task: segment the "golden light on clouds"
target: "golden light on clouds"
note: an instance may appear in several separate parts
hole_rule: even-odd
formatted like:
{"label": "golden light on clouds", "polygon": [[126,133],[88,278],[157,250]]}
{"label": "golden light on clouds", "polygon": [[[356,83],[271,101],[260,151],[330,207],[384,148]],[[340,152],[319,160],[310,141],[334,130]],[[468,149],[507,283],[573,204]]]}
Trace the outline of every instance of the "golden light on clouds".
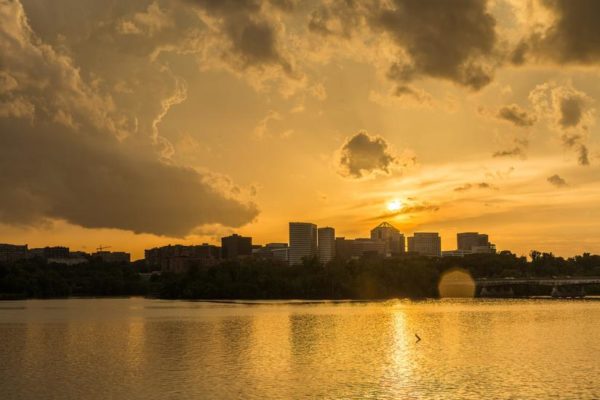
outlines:
{"label": "golden light on clouds", "polygon": [[101,243],[142,256],[144,248],[170,243],[218,242],[220,235],[236,232],[253,237],[255,243],[286,241],[289,220],[304,220],[335,227],[338,236],[363,237],[380,221],[391,220],[407,235],[420,230],[441,232],[443,249],[454,249],[457,230],[487,232],[498,247],[526,255],[532,248],[566,256],[585,251],[600,253],[600,130],[598,122],[600,27],[585,16],[600,13],[600,3],[527,1],[438,2],[435,14],[425,2],[390,1],[285,3],[251,0],[234,7],[210,1],[169,2],[160,0],[122,1],[117,8],[99,0],[14,1],[0,4],[0,44],[4,55],[0,71],[0,243],[65,244],[75,249],[94,248]]}

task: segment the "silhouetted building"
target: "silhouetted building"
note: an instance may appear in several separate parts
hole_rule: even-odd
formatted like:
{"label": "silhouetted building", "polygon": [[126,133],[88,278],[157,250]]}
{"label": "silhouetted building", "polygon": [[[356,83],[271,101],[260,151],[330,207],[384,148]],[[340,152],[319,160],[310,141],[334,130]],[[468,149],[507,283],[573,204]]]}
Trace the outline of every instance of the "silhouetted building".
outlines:
{"label": "silhouetted building", "polygon": [[273,260],[277,260],[283,262],[288,263],[289,259],[289,248],[287,244],[284,245],[286,246],[280,247],[274,247],[270,249],[271,252],[273,256]]}
{"label": "silhouetted building", "polygon": [[84,264],[89,262],[88,258],[83,257],[79,256],[74,256],[70,255],[67,257],[51,257],[46,259],[47,264],[56,264],[71,265],[69,266],[75,265]]}
{"label": "silhouetted building", "polygon": [[348,259],[352,257],[352,246],[353,240],[345,239],[345,237],[337,237],[335,240],[335,257],[344,260]]}
{"label": "silhouetted building", "polygon": [[489,242],[489,238],[487,234],[481,234],[477,232],[466,232],[462,233],[457,233],[457,249],[465,252],[476,253],[495,253],[496,251],[495,246]]}
{"label": "silhouetted building", "polygon": [[376,256],[385,257],[386,253],[386,249],[387,243],[382,240],[374,240],[367,238],[358,238],[351,241],[353,242],[351,246],[353,256],[356,257],[372,256]]}
{"label": "silhouetted building", "polygon": [[325,227],[321,228],[318,228],[318,253],[320,262],[326,264],[334,258],[335,254],[335,232],[334,228],[330,227]]}
{"label": "silhouetted building", "polygon": [[469,251],[464,250],[460,250],[456,249],[458,250],[452,250],[442,251],[442,257],[463,257],[468,254],[472,254],[472,253],[469,249]]}
{"label": "silhouetted building", "polygon": [[234,233],[233,235],[226,237],[221,238],[221,242],[222,256],[225,259],[234,259],[243,256],[248,256],[252,255],[252,237],[243,237]]}
{"label": "silhouetted building", "polygon": [[317,226],[311,223],[295,222],[289,222],[289,255],[288,260],[290,265],[297,265],[301,264],[303,259],[317,256]]}
{"label": "silhouetted building", "polygon": [[253,246],[253,256],[260,258],[274,260],[283,262],[288,263],[288,256],[289,248],[287,243],[269,243],[263,246]]}
{"label": "silhouetted building", "polygon": [[26,245],[1,244],[0,244],[0,263],[12,263],[29,257],[28,246]]}
{"label": "silhouetted building", "polygon": [[462,250],[471,251],[472,247],[479,246],[484,246],[489,244],[488,235],[484,234],[480,234],[477,232],[466,232],[462,233],[457,233],[457,249]]}
{"label": "silhouetted building", "polygon": [[433,256],[437,257],[441,256],[441,239],[438,233],[424,232],[415,232],[412,237],[408,237],[408,251],[417,253],[422,255]]}
{"label": "silhouetted building", "polygon": [[179,273],[187,271],[192,265],[205,266],[216,265],[220,260],[221,249],[218,246],[206,244],[189,246],[179,245],[171,245],[145,250],[145,257],[146,265],[151,269],[160,269],[164,272],[172,272]]}
{"label": "silhouetted building", "polygon": [[92,254],[93,258],[94,257],[100,258],[103,262],[108,263],[129,263],[131,258],[130,253],[124,252],[99,251]]}
{"label": "silhouetted building", "polygon": [[374,240],[366,238],[346,239],[343,237],[339,237],[335,239],[336,253],[337,258],[345,260],[352,258],[358,258],[366,256],[373,256],[384,257],[386,254],[386,242],[382,240]]}
{"label": "silhouetted building", "polygon": [[405,253],[405,239],[404,235],[399,232],[397,228],[386,222],[384,222],[371,230],[371,239],[385,241],[386,245],[385,252],[387,256]]}
{"label": "silhouetted building", "polygon": [[42,258],[47,260],[50,259],[66,259],[70,258],[70,252],[68,247],[56,246],[52,246],[54,247],[35,248],[28,250],[32,256]]}

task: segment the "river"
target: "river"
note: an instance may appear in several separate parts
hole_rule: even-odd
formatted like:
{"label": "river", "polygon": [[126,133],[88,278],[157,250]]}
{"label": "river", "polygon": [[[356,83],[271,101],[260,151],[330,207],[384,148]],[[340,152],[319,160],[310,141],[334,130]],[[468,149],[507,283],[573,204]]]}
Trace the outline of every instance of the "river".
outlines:
{"label": "river", "polygon": [[170,301],[133,298],[129,299],[79,299],[10,301],[0,302],[0,399],[311,399],[315,398],[374,399],[596,399],[600,398],[600,300],[456,300],[361,302],[271,302],[223,303]]}

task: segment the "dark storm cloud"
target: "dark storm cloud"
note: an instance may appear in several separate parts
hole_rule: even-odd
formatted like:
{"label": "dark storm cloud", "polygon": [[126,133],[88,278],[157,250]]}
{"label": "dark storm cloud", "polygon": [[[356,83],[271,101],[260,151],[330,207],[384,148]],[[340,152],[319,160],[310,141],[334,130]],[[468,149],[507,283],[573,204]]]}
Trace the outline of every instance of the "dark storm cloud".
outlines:
{"label": "dark storm cloud", "polygon": [[557,187],[563,187],[568,186],[567,182],[562,178],[558,175],[556,174],[547,178],[547,181],[553,185]]}
{"label": "dark storm cloud", "polygon": [[[214,222],[235,227],[250,222],[257,214],[256,206],[236,200],[230,188],[216,187],[211,178],[188,168],[160,162],[155,154],[150,130],[134,140],[131,132],[138,129],[138,116],[125,114],[115,106],[112,96],[88,84],[70,58],[57,52],[36,36],[29,26],[24,11],[19,2],[1,2],[0,8],[0,75],[3,89],[0,93],[0,212],[0,222],[21,225],[35,225],[47,219],[61,219],[87,228],[113,228],[164,235],[180,236],[189,233],[197,226]],[[173,99],[155,98],[156,102],[164,108]],[[14,109],[26,109],[17,114]]]}
{"label": "dark storm cloud", "polygon": [[339,160],[339,172],[342,176],[355,178],[359,178],[370,175],[373,173],[380,173],[389,174],[393,166],[397,163],[397,159],[391,152],[388,144],[383,138],[376,136],[371,136],[367,132],[361,131],[348,139],[341,148]]}
{"label": "dark storm cloud", "polygon": [[391,66],[388,77],[400,82],[408,82],[421,77],[430,77],[447,79],[476,90],[488,84],[492,79],[492,71],[486,59],[492,57],[496,41],[495,19],[487,10],[485,1],[475,0],[441,1],[396,0],[391,2],[391,7],[377,10],[371,22],[373,27],[387,33],[399,47],[405,50],[411,61],[400,60]]}
{"label": "dark storm cloud", "polygon": [[[540,3],[554,14],[555,21],[545,32],[533,34],[519,45],[519,50],[517,54],[526,52],[522,49],[528,49],[533,56],[552,59],[560,63],[567,63],[590,64],[600,62],[600,24],[598,24],[598,15],[600,15],[600,2],[593,0],[545,0]],[[515,57],[518,62],[519,57]]]}
{"label": "dark storm cloud", "polygon": [[314,10],[307,25],[312,32],[326,36],[335,35],[350,37],[364,27],[379,35],[379,41],[389,38],[403,54],[389,68],[387,76],[402,88],[412,81],[426,77],[445,79],[475,90],[482,88],[492,80],[496,45],[495,19],[487,10],[487,2],[478,0],[469,0],[447,1],[440,0],[428,1],[410,0],[372,1],[352,1],[338,0]]}
{"label": "dark storm cloud", "polygon": [[497,114],[497,117],[512,123],[517,126],[522,127],[528,127],[533,125],[536,121],[536,117],[527,111],[516,104],[510,104],[512,105],[507,105],[500,108]]}
{"label": "dark storm cloud", "polygon": [[[278,37],[276,28],[270,20],[261,11],[263,2],[252,0],[186,0],[205,12],[211,17],[216,18],[221,24],[222,33],[227,37],[231,45],[231,50],[234,56],[238,58],[243,67],[258,66],[273,64],[281,66],[284,71],[289,74],[293,73],[291,63],[283,57],[278,48]],[[294,2],[274,2],[273,4],[282,10],[292,10]]]}
{"label": "dark storm cloud", "polygon": [[252,220],[257,214],[256,208],[226,197],[204,182],[203,176],[191,169],[164,164],[156,160],[128,153],[115,141],[89,137],[70,131],[57,123],[42,123],[32,126],[25,121],[0,119],[0,128],[4,134],[0,136],[0,187],[4,188],[0,200],[0,220],[5,223],[20,224],[35,224],[46,218],[64,219],[73,224],[91,228],[115,228],[147,233],[174,236],[186,235],[199,225],[217,223],[229,226],[238,226]]}

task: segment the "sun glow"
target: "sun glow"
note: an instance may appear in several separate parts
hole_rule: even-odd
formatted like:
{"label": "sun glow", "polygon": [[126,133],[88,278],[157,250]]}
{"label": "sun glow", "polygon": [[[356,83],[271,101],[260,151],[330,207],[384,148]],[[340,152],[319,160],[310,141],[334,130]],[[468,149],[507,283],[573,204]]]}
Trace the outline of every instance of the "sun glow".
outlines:
{"label": "sun glow", "polygon": [[399,211],[402,206],[401,200],[395,199],[390,201],[387,204],[387,209],[390,211]]}

